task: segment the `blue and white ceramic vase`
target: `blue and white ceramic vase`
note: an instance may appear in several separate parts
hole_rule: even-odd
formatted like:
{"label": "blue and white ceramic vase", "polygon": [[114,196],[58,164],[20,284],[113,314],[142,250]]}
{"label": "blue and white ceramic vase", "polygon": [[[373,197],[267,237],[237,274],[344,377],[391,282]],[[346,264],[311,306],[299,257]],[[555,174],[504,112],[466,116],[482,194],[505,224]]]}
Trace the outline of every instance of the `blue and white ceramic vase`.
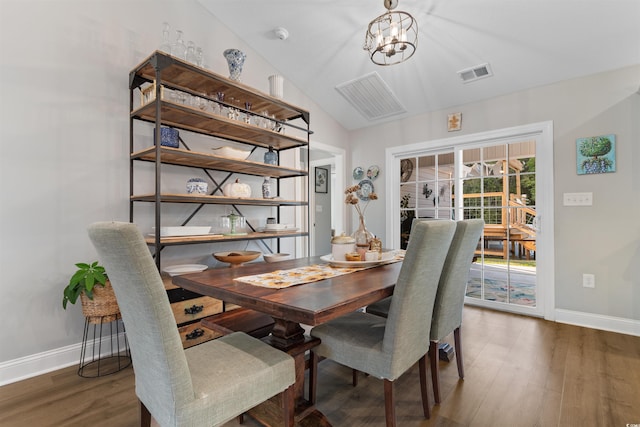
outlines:
{"label": "blue and white ceramic vase", "polygon": [[246,54],[238,49],[228,49],[222,52],[228,63],[230,74],[229,78],[236,81],[240,81],[240,77],[242,70],[243,65],[246,58]]}

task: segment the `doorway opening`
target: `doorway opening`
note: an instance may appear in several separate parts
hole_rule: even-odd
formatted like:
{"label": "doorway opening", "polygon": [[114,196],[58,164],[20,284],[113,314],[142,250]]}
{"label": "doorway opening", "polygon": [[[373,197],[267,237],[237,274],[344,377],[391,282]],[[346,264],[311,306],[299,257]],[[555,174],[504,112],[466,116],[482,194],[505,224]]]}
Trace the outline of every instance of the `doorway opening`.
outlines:
{"label": "doorway opening", "polygon": [[[343,195],[341,190],[345,185],[345,150],[340,148],[316,142],[311,142],[309,171],[310,181],[310,239],[311,255],[323,255],[331,253],[331,239],[332,233],[345,231],[346,216],[343,200]],[[328,170],[327,193],[316,193],[314,180],[316,167]]]}

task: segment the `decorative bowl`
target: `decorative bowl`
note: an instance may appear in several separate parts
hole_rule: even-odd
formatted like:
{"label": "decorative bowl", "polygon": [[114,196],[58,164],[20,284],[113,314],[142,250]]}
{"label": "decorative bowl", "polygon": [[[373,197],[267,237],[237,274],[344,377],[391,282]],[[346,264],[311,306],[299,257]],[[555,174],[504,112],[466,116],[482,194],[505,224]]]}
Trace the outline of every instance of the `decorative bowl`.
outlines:
{"label": "decorative bowl", "polygon": [[235,159],[244,160],[250,155],[251,151],[247,151],[227,146],[224,146],[219,148],[213,148],[214,154],[223,157],[231,158]]}
{"label": "decorative bowl", "polygon": [[186,188],[188,194],[208,194],[208,183],[204,179],[200,178],[192,178],[187,181]]}
{"label": "decorative bowl", "polygon": [[220,252],[212,254],[215,259],[222,262],[229,263],[232,268],[240,266],[244,263],[252,261],[258,258],[263,253],[259,251],[230,251],[228,252]]}
{"label": "decorative bowl", "polygon": [[273,253],[269,254],[264,254],[263,256],[264,260],[268,263],[272,263],[286,260],[291,259],[291,255],[287,253]]}

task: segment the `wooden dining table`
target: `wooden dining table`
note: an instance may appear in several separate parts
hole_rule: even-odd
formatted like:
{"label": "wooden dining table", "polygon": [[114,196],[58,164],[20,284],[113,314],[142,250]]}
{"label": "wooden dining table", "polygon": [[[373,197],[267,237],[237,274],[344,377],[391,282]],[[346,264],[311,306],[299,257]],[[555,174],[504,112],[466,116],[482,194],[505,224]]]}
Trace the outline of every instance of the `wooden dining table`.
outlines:
{"label": "wooden dining table", "polygon": [[[305,353],[319,343],[317,339],[307,336],[302,325],[315,326],[356,310],[392,295],[402,262],[395,262],[378,265],[358,271],[323,280],[276,289],[254,285],[235,280],[240,277],[327,263],[319,257],[310,257],[287,260],[275,263],[255,262],[232,268],[209,269],[202,272],[183,275],[173,277],[173,283],[185,289],[270,315],[275,321],[274,329],[265,341],[289,354],[294,358],[296,369],[295,393],[296,397],[296,425],[330,425],[313,404],[304,398]],[[279,411],[257,409],[250,414],[259,419]]]}

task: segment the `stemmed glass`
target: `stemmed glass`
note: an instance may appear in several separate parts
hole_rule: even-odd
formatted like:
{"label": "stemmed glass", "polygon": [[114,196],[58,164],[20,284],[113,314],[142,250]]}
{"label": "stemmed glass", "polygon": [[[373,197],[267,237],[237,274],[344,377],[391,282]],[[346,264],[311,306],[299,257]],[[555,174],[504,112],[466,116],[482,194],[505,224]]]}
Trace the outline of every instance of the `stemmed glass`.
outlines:
{"label": "stemmed glass", "polygon": [[176,30],[176,41],[172,44],[171,49],[171,53],[172,55],[181,59],[186,59],[186,46],[182,38],[184,33],[180,30]]}
{"label": "stemmed glass", "polygon": [[169,23],[165,22],[163,24],[163,32],[162,43],[159,47],[159,50],[169,54],[171,54],[171,45],[169,39],[170,32],[170,28]]}

